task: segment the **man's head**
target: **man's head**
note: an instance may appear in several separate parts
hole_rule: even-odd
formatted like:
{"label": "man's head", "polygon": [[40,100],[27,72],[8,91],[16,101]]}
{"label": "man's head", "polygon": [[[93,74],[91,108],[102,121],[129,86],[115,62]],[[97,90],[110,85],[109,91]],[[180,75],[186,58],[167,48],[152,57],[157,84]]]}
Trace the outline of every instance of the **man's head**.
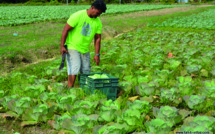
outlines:
{"label": "man's head", "polygon": [[92,4],[90,10],[91,8],[91,12],[90,17],[91,17],[95,18],[100,16],[102,13],[103,12],[104,14],[107,8],[106,9],[106,5],[105,2],[101,0],[97,0]]}

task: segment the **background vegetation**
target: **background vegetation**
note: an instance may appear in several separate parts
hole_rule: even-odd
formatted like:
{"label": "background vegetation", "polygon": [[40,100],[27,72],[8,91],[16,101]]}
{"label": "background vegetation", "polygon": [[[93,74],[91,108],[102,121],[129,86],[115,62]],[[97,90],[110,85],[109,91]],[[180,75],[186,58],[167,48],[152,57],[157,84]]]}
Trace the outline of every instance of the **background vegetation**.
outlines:
{"label": "background vegetation", "polygon": [[[67,4],[67,0],[0,0],[0,5],[6,5],[16,4],[33,5],[62,5]],[[158,3],[169,4],[178,3],[178,0],[103,0],[108,4],[113,4],[119,3],[123,4],[130,3]],[[89,4],[93,3],[94,0],[68,0],[68,4],[70,5],[77,4]],[[201,3],[206,3],[215,4],[215,1],[213,0],[188,0],[190,4],[191,3],[196,3],[194,4]],[[184,0],[179,0],[182,1]],[[183,1],[182,3],[184,3]]]}

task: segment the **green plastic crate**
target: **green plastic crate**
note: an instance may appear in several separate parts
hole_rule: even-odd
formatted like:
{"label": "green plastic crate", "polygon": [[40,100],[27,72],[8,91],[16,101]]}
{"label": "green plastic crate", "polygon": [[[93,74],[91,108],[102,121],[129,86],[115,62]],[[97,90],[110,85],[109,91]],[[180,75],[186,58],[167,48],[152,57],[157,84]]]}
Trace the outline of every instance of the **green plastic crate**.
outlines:
{"label": "green plastic crate", "polygon": [[94,93],[95,90],[98,90],[104,93],[107,97],[109,99],[115,100],[117,96],[117,88],[119,84],[118,79],[119,81],[119,78],[112,76],[108,74],[106,74],[109,78],[93,79],[89,77],[88,76],[96,74],[104,74],[106,73],[90,73],[86,74],[81,74],[80,77],[80,87],[88,91],[85,92],[90,93]]}

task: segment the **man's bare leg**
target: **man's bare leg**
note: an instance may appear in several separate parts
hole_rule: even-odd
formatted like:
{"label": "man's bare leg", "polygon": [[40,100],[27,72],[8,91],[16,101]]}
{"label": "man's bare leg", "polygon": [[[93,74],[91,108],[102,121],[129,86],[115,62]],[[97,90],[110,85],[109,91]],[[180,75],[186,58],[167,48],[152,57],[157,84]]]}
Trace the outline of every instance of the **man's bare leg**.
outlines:
{"label": "man's bare leg", "polygon": [[68,87],[74,87],[75,79],[76,79],[76,75],[68,75]]}

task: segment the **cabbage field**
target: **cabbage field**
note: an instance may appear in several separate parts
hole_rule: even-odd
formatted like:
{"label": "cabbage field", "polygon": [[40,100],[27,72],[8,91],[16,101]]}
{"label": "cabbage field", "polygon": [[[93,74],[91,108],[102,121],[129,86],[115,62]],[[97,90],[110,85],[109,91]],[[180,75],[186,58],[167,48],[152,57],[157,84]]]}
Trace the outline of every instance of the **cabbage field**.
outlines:
{"label": "cabbage field", "polygon": [[[119,85],[118,92],[122,91],[115,101],[107,100],[106,96],[98,92],[90,95],[86,94],[82,88],[76,88],[68,89],[65,85],[67,78],[67,72],[65,66],[61,71],[57,70],[61,62],[61,58],[48,63],[45,63],[29,66],[22,70],[11,73],[6,76],[0,76],[0,111],[5,119],[12,118],[19,122],[22,127],[29,125],[48,124],[54,129],[60,132],[67,132],[73,134],[174,134],[177,132],[192,132],[210,134],[215,133],[215,31],[209,29],[204,25],[201,30],[188,30],[184,27],[178,30],[173,28],[163,30],[154,28],[140,28],[134,31],[123,34],[113,39],[102,42],[100,67],[92,63],[92,72],[102,72],[119,78]],[[94,54],[94,47],[91,45],[91,62]],[[207,12],[196,14],[196,16],[215,11],[213,10]],[[209,17],[214,20],[214,14]],[[187,17],[191,19],[194,15]],[[208,22],[206,18],[204,22]]]}
{"label": "cabbage field", "polygon": [[156,24],[149,23],[148,26],[155,27],[168,27],[183,28],[187,28],[204,29],[209,29],[214,30],[215,28],[215,19],[214,15],[215,13],[215,9],[211,10],[199,13],[200,14],[194,14],[190,16],[177,17],[169,19],[168,20],[161,23],[154,23]]}
{"label": "cabbage field", "polygon": [[[36,22],[51,20],[62,19],[68,19],[71,14],[77,11],[87,9],[91,6],[85,5],[79,5],[77,6],[9,6],[3,7],[5,6],[0,6],[0,26],[4,26],[11,25],[9,26],[24,24]],[[126,12],[143,11],[159,9],[166,8],[180,7],[185,6],[191,6],[189,5],[131,5],[133,6],[127,5],[107,5],[107,11],[105,14],[123,13]]]}

